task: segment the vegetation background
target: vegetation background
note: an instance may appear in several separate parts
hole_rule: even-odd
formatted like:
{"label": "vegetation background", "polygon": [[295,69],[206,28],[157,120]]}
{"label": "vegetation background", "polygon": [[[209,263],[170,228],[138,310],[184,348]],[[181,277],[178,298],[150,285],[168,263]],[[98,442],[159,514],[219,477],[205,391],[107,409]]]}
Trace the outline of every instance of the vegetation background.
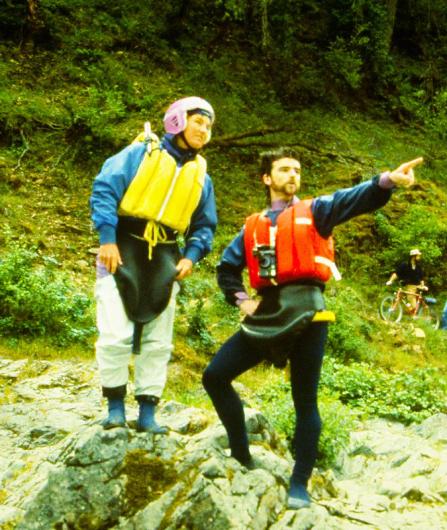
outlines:
{"label": "vegetation background", "polygon": [[[158,134],[162,134],[161,119],[168,104],[180,96],[200,95],[210,100],[218,113],[213,140],[205,152],[215,185],[220,222],[213,251],[184,284],[179,299],[175,348],[166,397],[205,407],[211,407],[200,383],[201,371],[218,346],[238,326],[239,313],[225,303],[215,284],[214,272],[220,253],[251,212],[264,206],[264,194],[257,175],[257,157],[262,149],[284,143],[298,149],[303,167],[303,198],[335,191],[421,155],[426,161],[417,173],[418,183],[412,190],[398,192],[382,211],[353,220],[336,231],[337,261],[345,279],[338,283],[330,282],[326,291],[327,304],[337,312],[337,323],[331,327],[321,393],[325,430],[321,446],[320,465],[332,465],[356,418],[376,415],[409,423],[447,409],[445,400],[447,333],[424,328],[425,338],[415,337],[412,322],[390,327],[378,319],[377,306],[392,267],[415,246],[422,249],[427,280],[440,312],[447,295],[446,139],[447,135],[447,4],[442,0],[181,0],[131,2],[127,0],[4,0],[0,7],[0,354],[8,357],[93,359],[94,325],[93,295],[96,236],[90,225],[88,203],[92,180],[106,158],[130,143],[148,119]],[[287,375],[264,365],[241,378],[247,402],[261,408],[287,437],[292,435],[293,421]]]}

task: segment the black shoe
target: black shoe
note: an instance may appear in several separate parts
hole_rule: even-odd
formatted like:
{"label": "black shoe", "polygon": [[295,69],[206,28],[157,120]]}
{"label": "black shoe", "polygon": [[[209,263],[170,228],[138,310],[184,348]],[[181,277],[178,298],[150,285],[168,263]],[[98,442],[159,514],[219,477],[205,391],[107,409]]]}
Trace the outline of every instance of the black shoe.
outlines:
{"label": "black shoe", "polygon": [[301,484],[290,485],[288,500],[287,504],[287,508],[296,510],[309,507],[311,503],[311,500],[305,485]]}
{"label": "black shoe", "polygon": [[115,428],[122,428],[126,427],[126,423],[125,420],[114,418],[109,416],[109,417],[102,421],[101,423],[102,427],[106,430],[109,430]]}
{"label": "black shoe", "polygon": [[256,465],[251,455],[249,457],[239,458],[236,457],[232,455],[242,466],[249,470],[253,470],[256,469]]}
{"label": "black shoe", "polygon": [[136,427],[136,431],[139,432],[143,432],[155,434],[167,434],[169,431],[168,427],[164,426],[161,426],[156,423],[152,423],[144,427],[142,426],[137,422]]}

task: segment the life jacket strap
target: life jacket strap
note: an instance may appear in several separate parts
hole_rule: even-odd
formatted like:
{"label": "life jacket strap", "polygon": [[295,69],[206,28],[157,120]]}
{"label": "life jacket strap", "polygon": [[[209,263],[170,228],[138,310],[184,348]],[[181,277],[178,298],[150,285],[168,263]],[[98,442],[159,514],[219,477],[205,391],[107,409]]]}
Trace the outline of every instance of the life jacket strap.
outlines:
{"label": "life jacket strap", "polygon": [[331,260],[323,256],[315,256],[315,262],[321,264],[325,265],[330,269],[333,276],[336,281],[338,281],[342,279],[342,277],[335,263]]}

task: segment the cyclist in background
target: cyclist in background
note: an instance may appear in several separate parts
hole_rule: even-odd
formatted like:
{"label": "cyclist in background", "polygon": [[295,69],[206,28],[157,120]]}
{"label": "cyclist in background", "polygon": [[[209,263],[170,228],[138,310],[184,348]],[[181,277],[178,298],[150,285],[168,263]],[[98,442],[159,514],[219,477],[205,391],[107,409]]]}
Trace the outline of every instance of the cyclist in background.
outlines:
{"label": "cyclist in background", "polygon": [[392,285],[396,278],[400,280],[404,286],[404,290],[413,294],[408,294],[407,298],[413,309],[416,307],[417,293],[418,290],[422,290],[427,291],[428,289],[424,282],[424,274],[420,262],[422,254],[420,250],[415,248],[410,251],[408,260],[399,264],[386,283],[386,285]]}

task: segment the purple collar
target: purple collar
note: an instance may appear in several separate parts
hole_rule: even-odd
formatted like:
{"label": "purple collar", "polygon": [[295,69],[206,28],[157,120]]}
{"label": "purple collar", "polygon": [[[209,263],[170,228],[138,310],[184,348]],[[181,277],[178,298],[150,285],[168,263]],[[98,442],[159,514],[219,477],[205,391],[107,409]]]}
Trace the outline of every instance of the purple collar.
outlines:
{"label": "purple collar", "polygon": [[295,196],[289,201],[287,201],[280,199],[276,200],[271,203],[270,210],[273,211],[280,211],[299,202],[299,198]]}

